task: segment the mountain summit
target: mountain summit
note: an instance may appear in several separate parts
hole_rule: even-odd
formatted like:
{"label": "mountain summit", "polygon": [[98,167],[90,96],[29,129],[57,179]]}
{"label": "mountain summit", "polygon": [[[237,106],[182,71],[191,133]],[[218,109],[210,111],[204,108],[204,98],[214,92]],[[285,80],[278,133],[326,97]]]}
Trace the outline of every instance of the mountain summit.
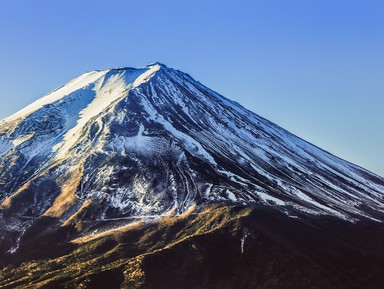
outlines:
{"label": "mountain summit", "polygon": [[328,214],[351,220],[361,217],[382,220],[384,185],[383,179],[359,167],[342,160],[310,144],[209,89],[182,72],[155,63],[140,69],[124,68],[89,72],[69,82],[1,122],[0,130],[1,180],[0,195],[2,214],[15,219],[26,217],[32,220],[43,215],[56,217],[68,222],[84,210],[88,211],[89,218],[99,219],[166,214],[174,209],[180,214],[191,207],[205,202],[226,201],[247,204],[263,204],[276,207],[292,215],[304,212],[311,214]]}
{"label": "mountain summit", "polygon": [[186,74],[155,62],[143,68],[120,68],[89,72],[56,89],[15,114],[0,122],[0,215],[1,249],[6,256],[17,252],[27,236],[44,231],[74,228],[66,232],[66,241],[90,235],[139,220],[151,220],[164,216],[179,216],[190,210],[214,204],[226,204],[238,206],[271,208],[290,218],[331,217],[353,223],[361,220],[379,222],[384,221],[384,179],[362,168],[341,159],[307,142],[206,87]]}

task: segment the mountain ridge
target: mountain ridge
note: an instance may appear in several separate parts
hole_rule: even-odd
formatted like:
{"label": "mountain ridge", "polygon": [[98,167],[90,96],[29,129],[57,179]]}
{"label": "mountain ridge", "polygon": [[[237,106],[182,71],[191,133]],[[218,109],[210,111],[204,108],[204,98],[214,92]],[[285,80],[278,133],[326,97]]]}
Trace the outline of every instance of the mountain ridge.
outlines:
{"label": "mountain ridge", "polygon": [[89,234],[92,224],[120,218],[132,219],[167,215],[175,211],[180,215],[192,206],[218,202],[226,202],[252,206],[261,204],[272,207],[294,218],[307,214],[316,215],[329,215],[353,222],[364,219],[382,222],[384,218],[384,181],[381,177],[331,154],[309,143],[204,86],[183,72],[156,63],[139,69],[127,68],[92,71],[72,80],[13,115],[0,122],[0,180],[0,214],[3,220],[2,230],[13,245],[8,251],[17,250],[20,237],[43,216],[57,218],[56,227],[72,224],[78,229],[77,234]]}
{"label": "mountain ridge", "polygon": [[88,72],[72,80],[8,118],[0,121],[0,288],[88,289],[151,288],[218,289],[245,288],[345,288],[383,288],[384,232],[384,182],[383,178],[321,149],[210,89],[183,72],[155,63],[142,68],[120,68]]}

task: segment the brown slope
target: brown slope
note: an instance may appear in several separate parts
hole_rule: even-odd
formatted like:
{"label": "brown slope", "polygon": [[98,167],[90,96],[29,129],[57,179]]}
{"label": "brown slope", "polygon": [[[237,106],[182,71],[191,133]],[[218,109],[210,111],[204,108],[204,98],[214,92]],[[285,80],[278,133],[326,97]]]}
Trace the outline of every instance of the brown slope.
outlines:
{"label": "brown slope", "polygon": [[[384,277],[382,273],[384,266],[384,228],[376,223],[364,223],[352,224],[333,219],[322,219],[308,218],[300,219],[288,218],[280,213],[267,208],[248,208],[224,205],[216,207],[210,207],[199,213],[193,212],[177,217],[167,217],[154,222],[133,224],[95,236],[88,236],[56,245],[58,233],[37,237],[23,248],[10,261],[13,264],[3,268],[0,274],[0,288],[138,288],[318,288],[384,288]],[[240,241],[247,232],[242,254]],[[45,244],[38,246],[39,239],[44,240]]]}

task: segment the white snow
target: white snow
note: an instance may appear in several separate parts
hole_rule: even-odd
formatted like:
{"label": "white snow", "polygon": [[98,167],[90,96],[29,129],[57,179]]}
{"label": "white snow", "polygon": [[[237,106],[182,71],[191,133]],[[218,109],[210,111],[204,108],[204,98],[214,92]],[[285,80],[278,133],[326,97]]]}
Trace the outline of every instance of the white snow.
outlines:
{"label": "white snow", "polygon": [[268,203],[268,201],[270,201],[276,204],[276,205],[283,206],[287,203],[277,198],[262,192],[255,192],[255,194],[259,196],[263,201]]}
{"label": "white snow", "polygon": [[[149,115],[150,119],[160,124],[177,139],[181,141],[185,147],[192,155],[196,155],[204,159],[209,161],[211,164],[216,165],[216,163],[212,156],[204,149],[200,143],[188,135],[174,128],[170,122],[166,121],[164,117],[156,112],[156,111],[146,99],[146,96],[142,94],[142,104]],[[152,86],[152,94],[157,95],[155,91]]]}
{"label": "white snow", "polygon": [[4,120],[4,121],[8,121],[13,120],[20,118],[24,118],[41,108],[45,105],[50,104],[77,90],[86,86],[96,81],[102,76],[108,72],[108,70],[104,70],[102,71],[92,71],[84,74],[72,80],[63,86],[49,93],[43,97],[37,100]]}
{"label": "white snow", "polygon": [[146,69],[128,70],[122,70],[115,73],[106,73],[95,82],[95,97],[80,113],[80,117],[77,121],[76,125],[65,134],[63,142],[55,146],[54,149],[58,151],[56,159],[65,158],[67,152],[76,142],[80,137],[83,127],[94,117],[98,116],[114,103],[127,96],[130,90],[149,80],[152,75],[160,68],[157,64]]}
{"label": "white snow", "polygon": [[11,149],[13,148],[13,144],[9,140],[0,138],[0,156],[4,155],[5,154]]}
{"label": "white snow", "polygon": [[27,141],[33,137],[34,135],[34,133],[29,133],[31,134],[27,134],[20,137],[12,140],[12,142],[14,146],[18,146],[23,143]]}
{"label": "white snow", "polygon": [[238,201],[238,200],[235,195],[232,191],[228,190],[227,193],[229,201],[230,200],[234,201],[234,202]]}
{"label": "white snow", "polygon": [[[167,69],[152,81],[145,85],[163,65],[154,64],[141,69],[117,69],[89,72],[71,81],[62,87],[50,93],[0,123],[0,156],[4,158],[11,149],[20,153],[25,161],[21,171],[37,156],[43,156],[44,160],[32,178],[50,163],[69,159],[73,161],[75,147],[89,148],[90,155],[99,152],[111,155],[117,154],[141,157],[158,157],[172,149],[179,161],[175,164],[182,178],[198,179],[200,175],[188,167],[188,161],[183,149],[202,160],[224,179],[230,180],[228,187],[204,183],[201,194],[213,200],[223,198],[234,202],[253,201],[258,197],[264,204],[279,207],[282,211],[288,206],[313,214],[328,214],[347,219],[349,212],[374,219],[361,208],[362,203],[376,211],[384,211],[384,187],[374,179],[367,179],[363,176],[371,173],[340,159],[306,142],[205,87],[182,73]],[[138,123],[137,135],[109,134],[111,130],[104,117],[114,113],[114,118],[107,121],[123,124],[130,108],[117,106],[133,90],[139,97],[143,109],[141,117],[148,118],[142,123]],[[151,210],[143,203],[148,190],[145,180],[136,181],[130,188],[109,189],[114,192],[108,197],[112,207],[124,210],[131,206],[135,210],[142,213]],[[80,186],[80,197],[105,197],[106,188],[87,192],[83,183],[105,184],[112,177],[114,169],[113,165],[105,168],[93,168],[97,173],[92,180],[85,175]],[[194,196],[187,184],[184,189],[185,199],[178,199],[179,188],[173,175],[170,175],[172,193],[174,207],[183,208],[190,206]],[[90,124],[98,124],[97,142],[85,141]],[[163,112],[159,107],[167,108],[171,106],[181,114],[176,116],[181,120],[176,124],[175,117]],[[150,135],[151,128],[147,123],[156,123],[164,129],[158,136]],[[18,136],[11,135],[20,125],[26,119],[26,125]],[[50,128],[46,129],[42,120],[45,115],[56,116],[46,122]],[[264,186],[255,184],[255,179],[266,181]],[[85,161],[85,157],[79,154],[75,161]],[[34,143],[30,146],[22,145],[29,141]],[[39,127],[39,133],[33,130],[33,126]],[[223,162],[215,160],[218,155]],[[232,165],[238,167],[235,172]],[[166,137],[161,135],[166,130]],[[275,193],[269,194],[269,189]]]}

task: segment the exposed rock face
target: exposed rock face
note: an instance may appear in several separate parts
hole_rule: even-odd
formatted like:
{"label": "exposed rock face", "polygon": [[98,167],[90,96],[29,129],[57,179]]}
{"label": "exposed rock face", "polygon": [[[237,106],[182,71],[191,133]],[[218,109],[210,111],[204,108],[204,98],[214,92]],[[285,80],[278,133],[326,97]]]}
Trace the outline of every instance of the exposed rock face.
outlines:
{"label": "exposed rock face", "polygon": [[338,158],[295,136],[274,124],[209,89],[186,74],[157,63],[141,69],[128,68],[89,72],[50,93],[14,115],[0,122],[0,213],[1,251],[14,254],[19,248],[23,234],[33,229],[43,220],[51,220],[43,228],[75,227],[74,231],[68,232],[68,237],[89,233],[107,223],[157,217],[169,214],[180,214],[192,207],[217,202],[225,202],[248,206],[260,205],[272,207],[292,217],[300,217],[304,215],[328,215],[352,222],[363,220],[384,221],[384,179],[364,169]]}

